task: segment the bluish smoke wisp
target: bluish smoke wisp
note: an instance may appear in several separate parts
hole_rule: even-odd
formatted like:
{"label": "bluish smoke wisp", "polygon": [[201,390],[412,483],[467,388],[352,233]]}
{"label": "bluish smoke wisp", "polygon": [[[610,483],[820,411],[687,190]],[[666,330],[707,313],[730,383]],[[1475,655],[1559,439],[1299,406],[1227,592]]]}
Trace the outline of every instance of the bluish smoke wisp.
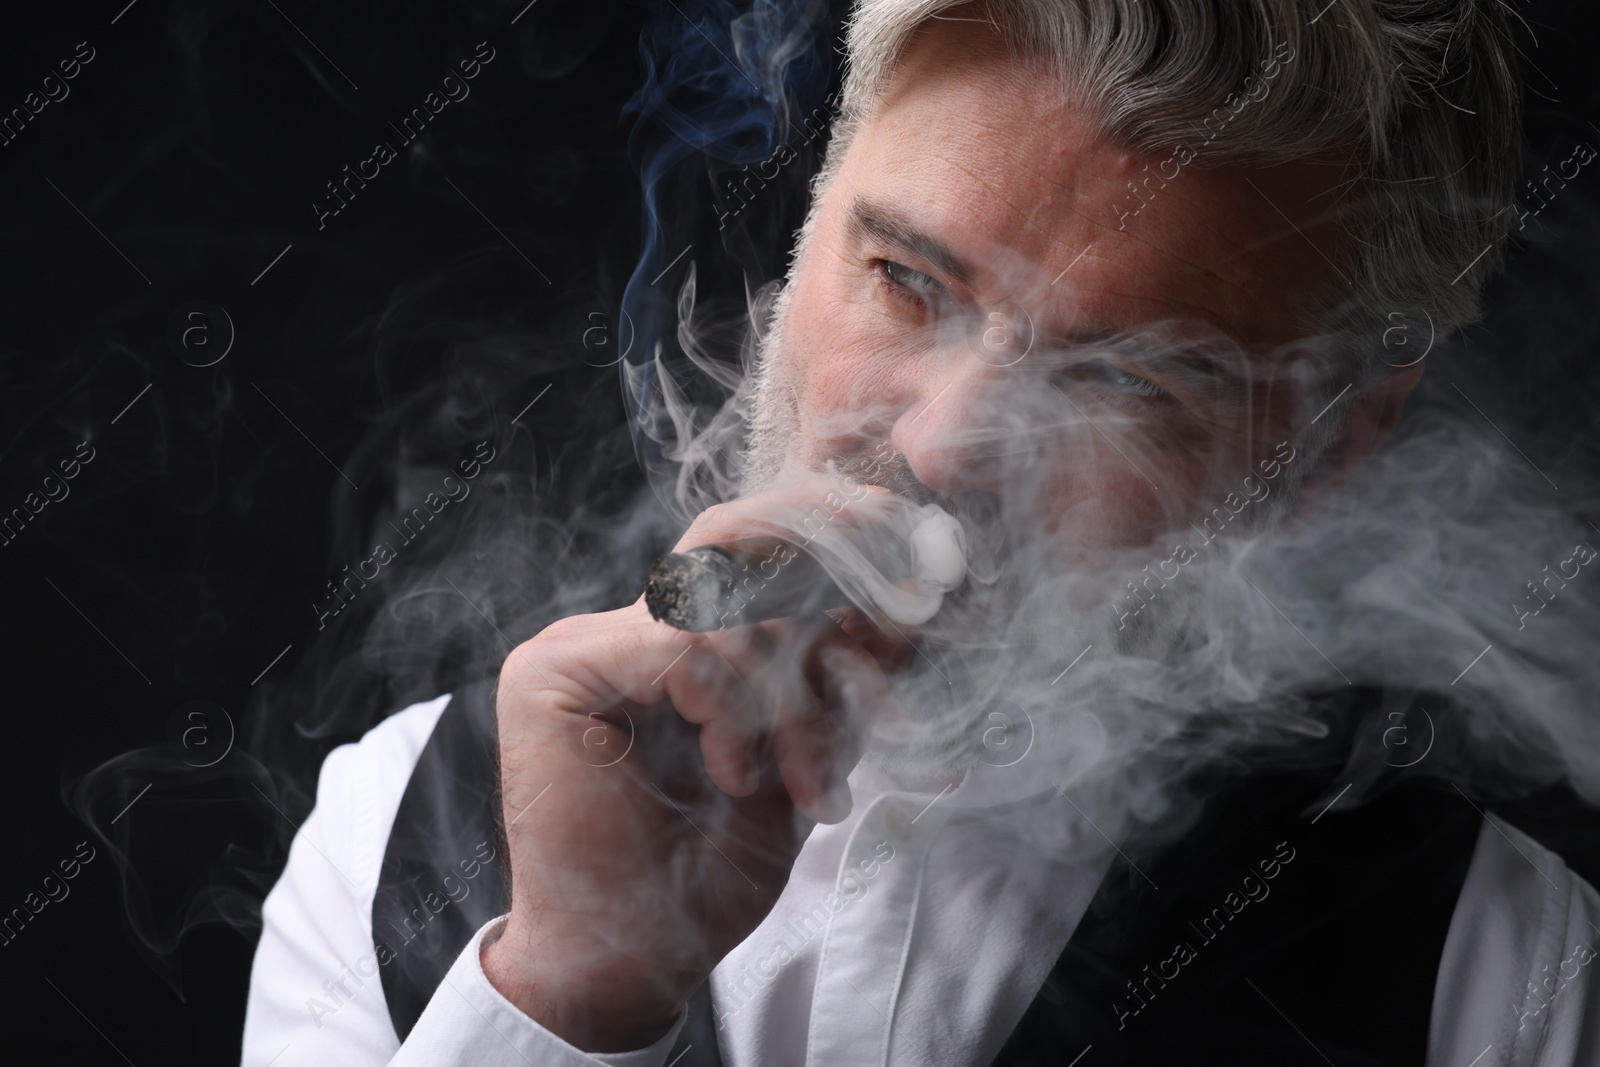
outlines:
{"label": "bluish smoke wisp", "polygon": [[746,11],[731,0],[685,0],[660,7],[640,40],[646,78],[622,112],[635,118],[629,148],[640,174],[645,203],[644,247],[624,293],[623,311],[632,324],[634,343],[619,369],[636,454],[660,496],[671,477],[664,443],[672,431],[661,410],[662,374],[674,375],[674,385],[687,386],[688,379],[673,368],[680,361],[674,340],[677,291],[690,271],[710,198],[704,169],[709,161],[738,165],[764,160],[786,137],[794,115],[818,103],[831,74],[830,15],[823,0],[756,0]]}

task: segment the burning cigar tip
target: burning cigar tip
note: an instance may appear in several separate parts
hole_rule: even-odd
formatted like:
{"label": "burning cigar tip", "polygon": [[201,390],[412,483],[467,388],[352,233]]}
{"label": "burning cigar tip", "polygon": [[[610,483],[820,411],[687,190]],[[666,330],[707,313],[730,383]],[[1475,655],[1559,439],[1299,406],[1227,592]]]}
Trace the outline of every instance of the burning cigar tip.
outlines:
{"label": "burning cigar tip", "polygon": [[[852,603],[850,598],[806,549],[777,537],[757,537],[665,555],[651,569],[645,592],[645,603],[653,619],[687,632],[703,632],[784,617],[814,615]],[[935,506],[924,506],[922,517],[910,534],[910,561],[917,590],[904,589],[878,575],[864,576],[866,596],[890,619],[902,625],[921,625],[937,612],[944,596],[963,583],[967,572],[965,536],[958,520]]]}
{"label": "burning cigar tip", "polygon": [[740,566],[729,552],[716,546],[706,546],[662,557],[652,567],[645,591],[645,601],[652,618],[684,631],[703,632],[721,628],[721,606],[731,594]]}
{"label": "burning cigar tip", "polygon": [[644,597],[653,618],[686,632],[703,632],[786,617],[817,615],[829,608],[845,606],[851,601],[816,559],[800,547],[782,538],[758,537],[695,548],[663,557],[652,567]]}

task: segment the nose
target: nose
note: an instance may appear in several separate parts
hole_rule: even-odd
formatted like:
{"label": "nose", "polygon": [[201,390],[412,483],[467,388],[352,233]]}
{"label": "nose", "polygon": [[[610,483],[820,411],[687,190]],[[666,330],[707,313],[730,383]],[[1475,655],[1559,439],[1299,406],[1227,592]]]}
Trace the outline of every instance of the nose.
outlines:
{"label": "nose", "polygon": [[914,399],[899,412],[890,431],[890,442],[906,459],[918,479],[939,493],[952,494],[980,491],[1002,496],[1005,463],[1016,463],[1020,442],[1007,436],[1008,410],[1015,413],[1014,395],[1020,376],[1011,368],[999,367],[972,355],[944,360],[916,380]]}

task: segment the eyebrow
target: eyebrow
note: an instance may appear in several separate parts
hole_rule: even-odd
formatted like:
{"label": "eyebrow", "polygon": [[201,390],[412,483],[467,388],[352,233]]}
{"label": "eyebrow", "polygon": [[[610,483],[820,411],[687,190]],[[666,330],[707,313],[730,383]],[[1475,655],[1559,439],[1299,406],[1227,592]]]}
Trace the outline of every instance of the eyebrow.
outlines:
{"label": "eyebrow", "polygon": [[970,289],[976,288],[976,272],[945,244],[917,227],[904,215],[890,207],[859,196],[851,203],[847,223],[848,231],[856,241],[871,236],[915,255],[958,283]]}
{"label": "eyebrow", "polygon": [[[971,289],[976,289],[976,271],[941,241],[919,228],[904,214],[892,207],[859,195],[854,198],[848,211],[846,224],[849,235],[858,242],[873,237],[915,255],[948,277]],[[1168,353],[1151,361],[1165,366],[1169,372],[1208,384],[1216,399],[1235,400],[1247,392],[1247,381],[1223,361],[1195,353]],[[1122,339],[1122,332],[1103,326],[1086,326],[1063,334],[1046,335],[1039,338],[1048,348],[1090,348]]]}
{"label": "eyebrow", "polygon": [[[977,289],[975,270],[939,240],[919,229],[904,215],[892,208],[858,195],[848,210],[847,231],[857,242],[873,237],[916,255],[947,276],[970,289]],[[1046,339],[1046,343],[1061,346],[1080,346],[1106,341],[1115,336],[1117,332],[1107,327],[1090,326]]]}

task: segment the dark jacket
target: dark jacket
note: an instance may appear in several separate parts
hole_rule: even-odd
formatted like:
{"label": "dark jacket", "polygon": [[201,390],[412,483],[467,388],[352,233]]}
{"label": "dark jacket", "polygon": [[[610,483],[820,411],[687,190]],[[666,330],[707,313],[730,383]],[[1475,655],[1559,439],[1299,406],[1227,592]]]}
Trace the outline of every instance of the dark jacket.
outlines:
{"label": "dark jacket", "polygon": [[[994,1063],[1007,1067],[1102,1067],[1114,1064],[1255,1064],[1360,1067],[1424,1063],[1438,961],[1482,821],[1479,808],[1455,787],[1401,772],[1376,788],[1365,782],[1366,803],[1328,806],[1351,776],[1352,738],[1384,703],[1380,693],[1341,698],[1328,738],[1284,762],[1262,752],[1217,763],[1191,777],[1187,788],[1205,799],[1199,819],[1159,848],[1127,841],[1056,964]],[[460,901],[444,902],[436,891],[438,857],[500,851],[494,718],[488,689],[478,686],[458,693],[443,712],[407,785],[386,851],[372,916],[384,991],[397,1032],[404,1039],[472,933],[508,907],[503,881],[491,875]],[[691,1000],[689,1021],[669,1059],[681,1067],[720,1063],[706,986]]]}

